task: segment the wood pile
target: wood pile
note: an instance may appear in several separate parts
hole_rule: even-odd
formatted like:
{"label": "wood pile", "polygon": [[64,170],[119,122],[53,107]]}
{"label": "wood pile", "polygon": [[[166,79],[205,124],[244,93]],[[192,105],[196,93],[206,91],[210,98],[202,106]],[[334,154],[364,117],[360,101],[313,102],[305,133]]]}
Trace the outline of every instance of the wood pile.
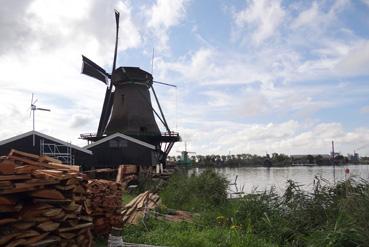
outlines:
{"label": "wood pile", "polygon": [[57,160],[44,156],[39,156],[18,151],[12,150],[8,156],[0,158],[0,246],[91,246],[93,241],[90,229],[92,226],[92,219],[86,213],[83,206],[82,206],[86,196],[85,184],[87,183],[87,178],[79,172],[79,166],[63,165]]}
{"label": "wood pile", "polygon": [[138,166],[136,165],[120,165],[118,168],[118,170],[116,180],[117,183],[121,183],[124,189],[126,190],[130,182],[135,181],[138,179]]}
{"label": "wood pile", "polygon": [[156,208],[160,203],[160,199],[159,195],[146,191],[135,198],[129,203],[125,206],[123,212],[122,210],[122,215],[123,223],[126,224],[138,224],[140,220],[144,217],[145,213]]}
{"label": "wood pile", "polygon": [[88,181],[87,188],[87,199],[84,204],[87,212],[93,219],[94,227],[93,231],[97,234],[104,234],[109,233],[112,227],[122,228],[122,219],[120,214],[122,210],[122,198],[123,192],[122,185],[118,183],[106,180],[97,179],[93,179]]}

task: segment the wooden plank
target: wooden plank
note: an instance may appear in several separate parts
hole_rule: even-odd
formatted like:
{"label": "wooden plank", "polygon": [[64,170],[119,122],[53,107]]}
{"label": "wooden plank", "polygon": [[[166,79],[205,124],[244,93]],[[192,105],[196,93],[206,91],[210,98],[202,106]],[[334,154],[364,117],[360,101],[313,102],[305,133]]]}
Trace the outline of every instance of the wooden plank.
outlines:
{"label": "wooden plank", "polygon": [[23,244],[26,246],[31,246],[29,245],[37,243],[39,242],[46,237],[49,233],[47,232],[42,234],[41,234],[38,236],[37,236],[27,239],[25,243]]}
{"label": "wooden plank", "polygon": [[20,204],[19,204],[15,206],[13,205],[0,205],[0,213],[8,213],[19,212],[22,208],[23,206]]}
{"label": "wooden plank", "polygon": [[54,217],[58,215],[64,211],[60,208],[51,208],[53,209],[49,209],[42,214],[43,216],[50,217]]}
{"label": "wooden plank", "polygon": [[26,230],[30,228],[35,225],[35,222],[26,222],[22,221],[24,222],[17,222],[12,224],[11,226],[16,229],[19,230]]}
{"label": "wooden plank", "polygon": [[65,233],[59,233],[59,237],[60,236],[65,239],[71,239],[76,237],[78,235],[75,233],[63,232]]}
{"label": "wooden plank", "polygon": [[1,219],[0,220],[0,226],[3,225],[11,223],[16,222],[19,220],[15,218],[3,218]]}
{"label": "wooden plank", "polygon": [[24,163],[26,165],[31,165],[41,168],[48,168],[46,163],[43,163],[36,161],[21,157],[12,155],[13,156],[9,156],[7,157],[11,160],[13,160]]}
{"label": "wooden plank", "polygon": [[5,246],[8,247],[14,247],[23,245],[26,241],[25,239],[16,239],[14,240],[7,245]]}
{"label": "wooden plank", "polygon": [[2,160],[0,164],[0,174],[8,175],[10,174],[14,174],[15,169],[16,165],[14,162],[6,159],[7,160]]}
{"label": "wooden plank", "polygon": [[58,237],[55,236],[51,236],[49,237],[44,240],[28,245],[33,247],[35,246],[39,247],[44,246],[57,246],[56,243],[60,242],[61,239]]}
{"label": "wooden plank", "polygon": [[62,162],[60,160],[53,158],[49,156],[40,156],[38,160],[41,162],[48,163],[53,163],[62,164]]}
{"label": "wooden plank", "polygon": [[60,205],[68,204],[72,202],[72,200],[68,199],[61,200],[47,199],[36,198],[32,200],[34,201],[32,202],[37,203],[47,203],[51,204]]}
{"label": "wooden plank", "polygon": [[32,191],[36,189],[35,187],[24,187],[22,188],[18,188],[8,189],[4,191],[0,191],[0,195],[4,195],[11,194],[19,193],[28,191]]}
{"label": "wooden plank", "polygon": [[39,236],[40,234],[40,233],[34,230],[26,230],[28,231],[24,231],[20,234],[22,235],[17,236],[16,239],[25,238],[33,237],[35,236]]}
{"label": "wooden plank", "polygon": [[19,166],[15,167],[15,173],[18,174],[29,174],[33,172],[35,170],[39,169],[39,167],[37,167],[30,165],[22,165],[24,166]]}
{"label": "wooden plank", "polygon": [[66,191],[75,189],[76,186],[74,185],[64,185],[66,186],[62,185],[56,185],[55,188],[59,190]]}
{"label": "wooden plank", "polygon": [[39,190],[32,192],[31,191],[31,196],[41,198],[51,199],[60,200],[64,200],[65,198],[62,193],[54,189],[42,189],[44,190]]}
{"label": "wooden plank", "polygon": [[0,175],[0,181],[6,181],[19,180],[30,179],[31,177],[31,175],[27,174],[23,174],[21,175]]}
{"label": "wooden plank", "polygon": [[58,223],[50,221],[45,221],[47,222],[44,222],[38,225],[37,227],[43,231],[48,232],[56,230],[60,225],[60,223]]}
{"label": "wooden plank", "polygon": [[14,197],[8,196],[0,196],[0,205],[16,205],[16,199]]}
{"label": "wooden plank", "polygon": [[94,224],[92,223],[83,223],[85,224],[80,224],[72,227],[60,228],[59,227],[59,232],[66,232],[73,231],[79,229],[91,227]]}
{"label": "wooden plank", "polygon": [[14,238],[19,235],[21,234],[19,233],[10,233],[12,234],[0,235],[0,246],[4,246],[6,244]]}
{"label": "wooden plank", "polygon": [[59,169],[67,169],[72,171],[79,172],[80,170],[80,166],[74,165],[68,165],[56,163],[50,162],[49,163],[50,168]]}
{"label": "wooden plank", "polygon": [[40,156],[37,155],[24,152],[14,149],[11,149],[11,150],[8,156],[19,156],[29,158],[34,160],[38,160]]}

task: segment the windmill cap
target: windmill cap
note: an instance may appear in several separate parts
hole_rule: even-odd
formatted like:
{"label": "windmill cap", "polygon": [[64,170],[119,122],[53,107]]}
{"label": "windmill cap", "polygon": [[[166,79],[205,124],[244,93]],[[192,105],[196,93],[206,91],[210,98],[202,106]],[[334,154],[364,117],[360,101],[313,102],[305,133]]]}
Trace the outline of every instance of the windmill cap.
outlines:
{"label": "windmill cap", "polygon": [[112,75],[112,81],[114,85],[127,82],[132,82],[147,83],[148,87],[152,85],[153,78],[151,74],[146,71],[143,70],[138,67],[120,67],[115,70],[114,71]]}

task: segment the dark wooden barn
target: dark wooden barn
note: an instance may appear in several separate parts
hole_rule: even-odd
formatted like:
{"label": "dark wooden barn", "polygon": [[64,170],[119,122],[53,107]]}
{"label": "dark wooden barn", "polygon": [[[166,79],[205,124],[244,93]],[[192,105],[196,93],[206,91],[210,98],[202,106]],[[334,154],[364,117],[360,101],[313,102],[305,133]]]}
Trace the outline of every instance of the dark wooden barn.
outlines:
{"label": "dark wooden barn", "polygon": [[8,155],[11,149],[16,149],[20,151],[26,152],[38,155],[45,155],[56,158],[66,164],[71,164],[82,165],[84,166],[93,162],[93,157],[91,151],[61,140],[45,134],[35,131],[30,131],[25,133],[15,136],[11,138],[0,141],[0,156]]}
{"label": "dark wooden barn", "polygon": [[91,144],[83,147],[93,152],[94,161],[93,163],[96,168],[115,168],[122,164],[133,164],[143,166],[147,166],[156,165],[158,162],[158,153],[155,146],[132,137],[125,135],[121,133],[116,133],[101,139]]}

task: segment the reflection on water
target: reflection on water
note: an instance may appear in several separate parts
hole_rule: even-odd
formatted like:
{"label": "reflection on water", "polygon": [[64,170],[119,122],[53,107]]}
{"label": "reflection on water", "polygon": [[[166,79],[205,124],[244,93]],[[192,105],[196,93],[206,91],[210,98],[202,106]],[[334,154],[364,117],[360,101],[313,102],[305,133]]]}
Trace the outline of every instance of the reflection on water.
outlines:
{"label": "reflection on water", "polygon": [[[349,176],[354,176],[357,178],[361,178],[369,181],[369,165],[347,165],[345,166],[336,166],[334,170],[332,166],[307,166],[285,167],[274,167],[270,168],[262,167],[219,168],[215,168],[216,171],[225,175],[229,181],[233,182],[237,174],[238,176],[237,184],[240,189],[244,185],[244,192],[249,193],[254,190],[261,191],[275,186],[278,193],[282,193],[286,186],[286,181],[290,179],[302,185],[303,190],[312,190],[313,181],[315,176],[321,177],[327,180],[332,184],[336,181],[341,181],[345,179],[345,169],[349,168],[350,172]],[[190,172],[198,173],[205,169],[202,168],[193,168]]]}

